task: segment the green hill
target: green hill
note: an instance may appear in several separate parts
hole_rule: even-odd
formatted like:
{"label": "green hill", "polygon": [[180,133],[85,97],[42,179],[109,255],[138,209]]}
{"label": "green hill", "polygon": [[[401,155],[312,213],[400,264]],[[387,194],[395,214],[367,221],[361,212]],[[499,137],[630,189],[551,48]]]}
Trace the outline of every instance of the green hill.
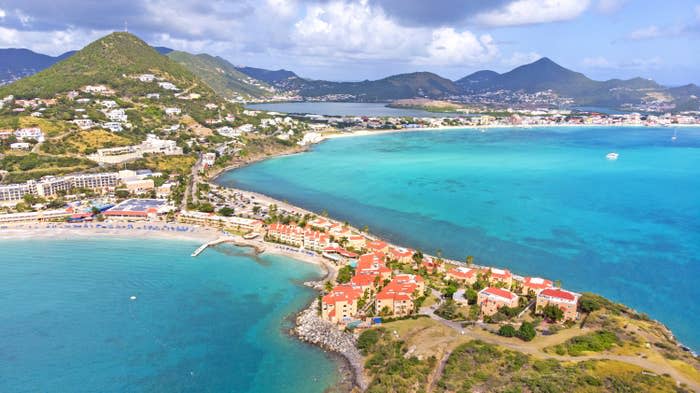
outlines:
{"label": "green hill", "polygon": [[186,52],[178,51],[174,51],[167,54],[169,58],[179,63],[201,79],[219,95],[226,98],[234,98],[241,96],[244,98],[258,98],[270,96],[272,92],[272,88],[265,83],[247,75],[239,71],[230,63],[226,60],[220,57],[216,57],[206,54],[202,54],[194,55]]}
{"label": "green hill", "polygon": [[417,72],[413,73],[394,75],[380,80],[355,82],[338,82],[302,80],[298,87],[299,92],[302,96],[313,97],[328,95],[348,95],[355,96],[354,100],[363,101],[382,101],[420,97],[431,98],[440,98],[445,96],[459,93],[459,88],[451,81],[429,72]]}
{"label": "green hill", "polygon": [[0,96],[11,94],[21,98],[42,97],[51,97],[57,94],[80,88],[85,85],[106,84],[123,95],[139,94],[149,87],[129,77],[143,73],[150,73],[163,78],[183,89],[191,88],[201,94],[212,94],[212,90],[198,82],[198,78],[184,67],[164,56],[134,35],[122,32],[117,32],[108,35],[90,44],[70,57],[34,75],[0,88]]}

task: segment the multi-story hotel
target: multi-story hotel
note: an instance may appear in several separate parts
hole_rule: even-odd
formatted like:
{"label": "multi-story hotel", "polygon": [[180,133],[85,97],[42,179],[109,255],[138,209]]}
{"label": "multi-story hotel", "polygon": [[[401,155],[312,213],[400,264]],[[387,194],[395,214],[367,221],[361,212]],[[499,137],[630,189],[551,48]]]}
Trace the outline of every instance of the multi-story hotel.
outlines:
{"label": "multi-story hotel", "polygon": [[107,190],[115,188],[120,180],[116,172],[109,173],[78,174],[63,176],[48,176],[38,180],[30,180],[24,183],[0,185],[0,204],[9,205],[13,205],[21,201],[25,195],[33,195],[43,197],[51,197],[55,196],[61,192],[67,192],[75,188],[83,188],[95,190]]}

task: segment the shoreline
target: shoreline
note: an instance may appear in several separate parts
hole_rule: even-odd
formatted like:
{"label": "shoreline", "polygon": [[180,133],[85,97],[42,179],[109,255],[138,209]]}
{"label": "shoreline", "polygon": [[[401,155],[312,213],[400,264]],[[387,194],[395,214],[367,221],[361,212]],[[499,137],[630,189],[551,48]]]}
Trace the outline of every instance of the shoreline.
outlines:
{"label": "shoreline", "polygon": [[[328,139],[368,136],[399,133],[405,132],[434,131],[473,130],[477,131],[482,128],[495,129],[521,128],[525,129],[536,128],[586,128],[609,127],[632,128],[646,128],[671,129],[675,127],[684,128],[695,128],[700,130],[700,124],[678,124],[668,127],[658,126],[650,126],[631,124],[620,124],[612,125],[596,124],[574,125],[566,125],[535,125],[526,127],[511,125],[496,125],[480,127],[466,126],[456,126],[392,130],[384,130],[380,131],[364,129],[345,133],[337,133],[326,135],[316,143],[309,145],[309,148],[321,143]],[[271,196],[254,191],[231,187],[215,182],[217,178],[227,171],[239,169],[251,164],[266,160],[305,152],[286,153],[259,158],[252,162],[241,165],[237,165],[230,169],[221,171],[214,177],[209,177],[207,181],[214,185],[245,194],[253,195],[258,199],[304,213],[310,213],[319,216],[321,215],[290,203],[281,201]],[[655,318],[650,319],[662,326],[669,334],[677,346],[690,352],[693,356],[698,357],[697,353],[690,347],[682,343],[667,325]],[[363,232],[349,224],[350,228],[373,240],[379,237]],[[447,262],[461,264],[461,262],[443,258]],[[634,312],[639,311],[624,304],[620,303]],[[396,247],[397,245],[385,240],[391,247]],[[327,218],[340,222],[331,216]],[[423,255],[434,257],[428,254]],[[518,275],[513,273],[514,277]]]}

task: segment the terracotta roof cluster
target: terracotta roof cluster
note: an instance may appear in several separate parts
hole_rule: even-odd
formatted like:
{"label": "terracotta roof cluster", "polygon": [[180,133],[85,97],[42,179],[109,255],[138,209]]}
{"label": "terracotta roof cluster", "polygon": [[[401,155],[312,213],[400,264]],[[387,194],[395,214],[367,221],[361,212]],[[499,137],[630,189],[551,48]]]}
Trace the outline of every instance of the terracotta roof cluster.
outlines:
{"label": "terracotta roof cluster", "polygon": [[518,296],[509,291],[501,288],[493,287],[487,287],[480,292],[490,296],[502,298],[507,301],[511,301]]}
{"label": "terracotta roof cluster", "polygon": [[332,247],[327,247],[323,249],[324,252],[331,253],[336,253],[347,258],[356,258],[358,254],[349,251],[341,247],[334,246]]}
{"label": "terracotta roof cluster", "polygon": [[477,269],[470,268],[464,267],[457,267],[449,270],[447,274],[456,277],[460,279],[469,279],[476,276],[479,272]]}
{"label": "terracotta roof cluster", "polygon": [[322,298],[322,302],[326,304],[334,304],[339,301],[343,301],[352,302],[361,298],[364,292],[361,289],[351,285],[338,285]]}
{"label": "terracotta roof cluster", "polygon": [[387,248],[388,246],[389,245],[385,242],[380,240],[377,240],[373,241],[367,241],[366,244],[366,248],[372,251],[381,251]]}
{"label": "terracotta roof cluster", "polygon": [[537,277],[525,277],[523,281],[524,285],[530,288],[537,289],[544,289],[553,287],[553,282],[550,280]]}
{"label": "terracotta roof cluster", "polygon": [[414,280],[414,282],[403,281],[399,279],[395,278],[377,294],[376,298],[379,300],[393,299],[393,301],[402,300],[411,300],[414,292],[419,288]]}
{"label": "terracotta roof cluster", "polygon": [[545,297],[555,301],[576,302],[579,296],[577,294],[558,288],[549,288],[545,289],[539,293],[538,297]]}
{"label": "terracotta roof cluster", "polygon": [[414,255],[414,251],[410,249],[404,249],[391,247],[389,250],[390,258],[393,259],[397,260],[403,258],[409,258],[413,256]]}

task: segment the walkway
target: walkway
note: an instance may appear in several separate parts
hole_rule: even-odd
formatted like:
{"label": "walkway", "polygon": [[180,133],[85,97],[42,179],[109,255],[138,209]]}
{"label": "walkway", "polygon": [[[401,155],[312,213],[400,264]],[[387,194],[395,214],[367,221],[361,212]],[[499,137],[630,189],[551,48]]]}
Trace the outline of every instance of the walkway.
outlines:
{"label": "walkway", "polygon": [[[568,335],[563,331],[553,336],[548,336],[550,342],[527,343],[516,339],[498,336],[481,329],[484,325],[479,324],[472,327],[464,328],[457,322],[446,320],[435,314],[432,307],[422,307],[420,312],[441,323],[468,337],[540,358],[551,359],[566,362],[577,362],[589,360],[613,360],[635,365],[658,374],[668,374],[679,383],[683,383],[695,391],[700,393],[700,383],[689,378],[668,363],[657,363],[641,357],[625,355],[601,354],[582,356],[563,356],[551,354],[541,351],[544,347],[558,344],[581,332],[573,329]],[[435,379],[439,379],[442,374],[436,374]],[[444,368],[443,364],[439,365]]]}

